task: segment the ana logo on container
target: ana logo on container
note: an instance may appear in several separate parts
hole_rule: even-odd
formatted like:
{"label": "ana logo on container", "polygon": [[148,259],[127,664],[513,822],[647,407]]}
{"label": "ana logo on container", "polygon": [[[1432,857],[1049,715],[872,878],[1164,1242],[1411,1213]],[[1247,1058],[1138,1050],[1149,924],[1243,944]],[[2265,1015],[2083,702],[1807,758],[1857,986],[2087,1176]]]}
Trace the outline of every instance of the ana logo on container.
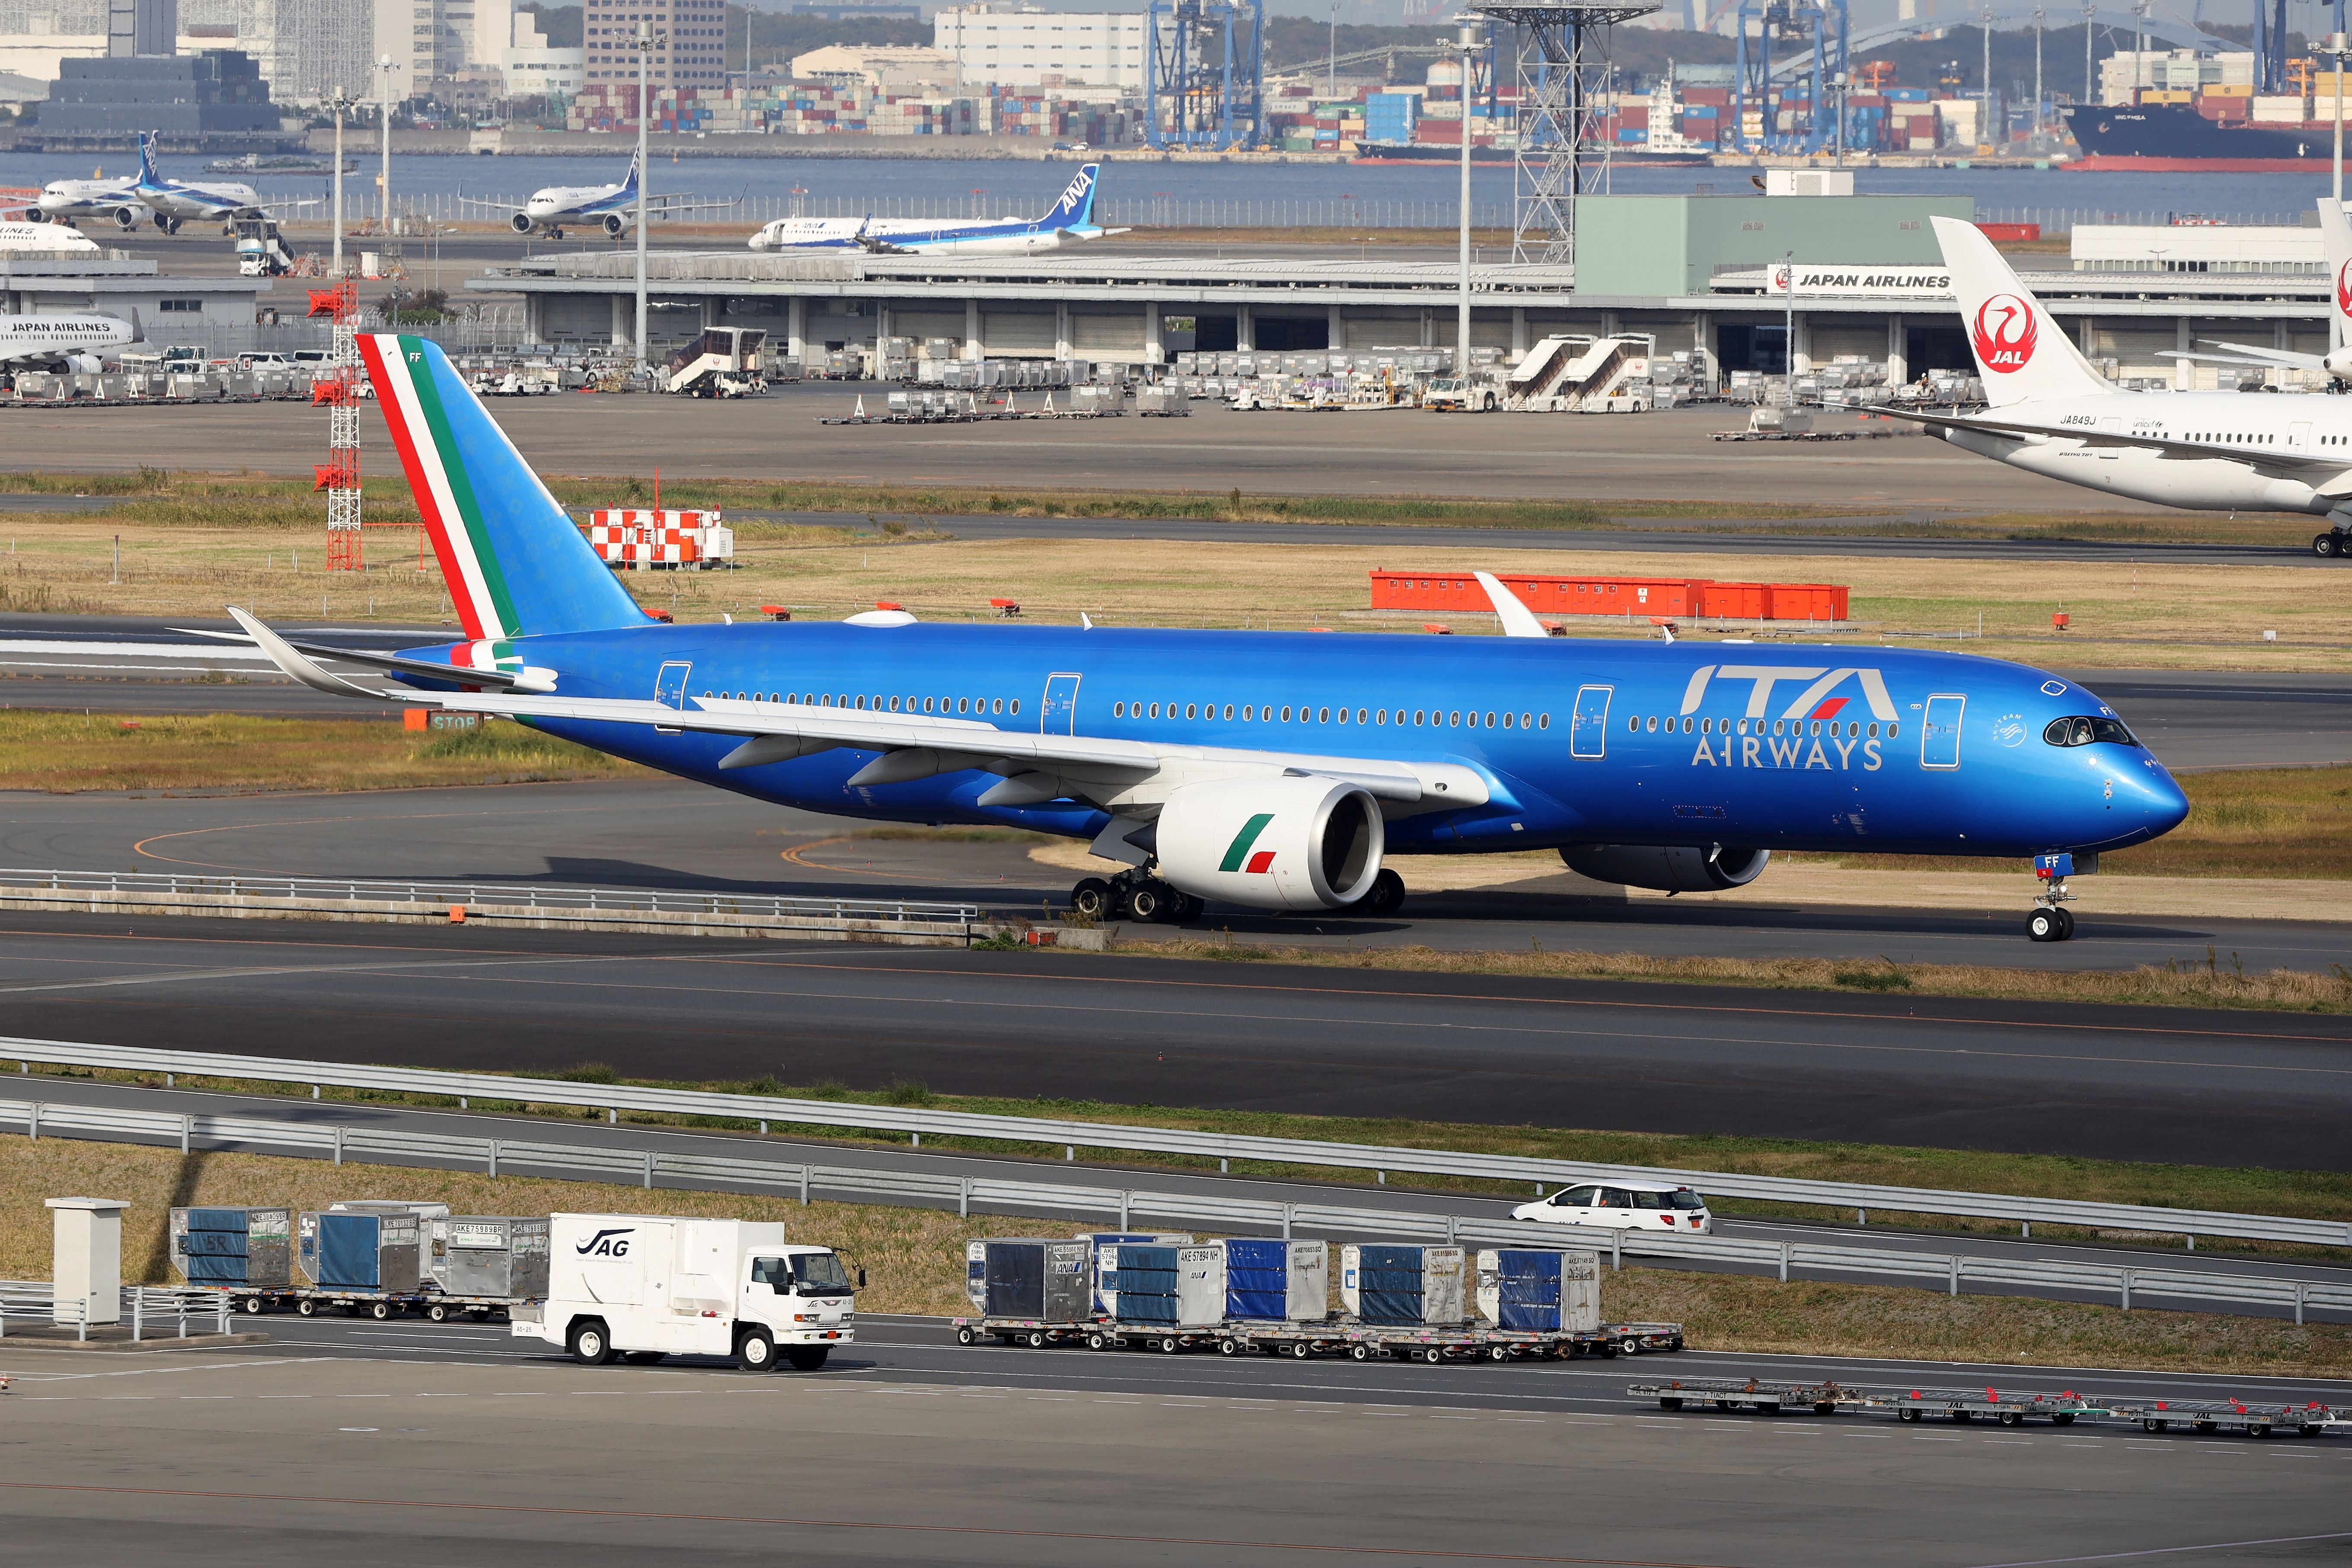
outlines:
{"label": "ana logo on container", "polygon": [[1989,299],[1979,309],[1971,324],[1973,346],[1980,363],[1988,370],[2008,374],[2024,369],[2032,358],[2038,338],[2038,325],[2031,304],[2014,294],[2000,294]]}
{"label": "ana logo on container", "polygon": [[575,1248],[578,1255],[597,1257],[624,1258],[627,1256],[629,1244],[626,1238],[634,1234],[634,1227],[602,1229]]}

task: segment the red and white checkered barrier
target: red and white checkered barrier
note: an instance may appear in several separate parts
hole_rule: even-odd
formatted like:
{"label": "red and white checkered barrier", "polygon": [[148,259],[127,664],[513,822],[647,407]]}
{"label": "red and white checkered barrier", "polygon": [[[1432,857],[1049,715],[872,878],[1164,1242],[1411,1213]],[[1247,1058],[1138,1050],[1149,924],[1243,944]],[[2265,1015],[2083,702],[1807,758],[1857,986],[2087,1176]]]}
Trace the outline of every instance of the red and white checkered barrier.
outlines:
{"label": "red and white checkered barrier", "polygon": [[722,524],[718,511],[636,509],[604,509],[592,511],[587,534],[600,559],[617,568],[638,569],[706,567],[731,562],[734,553],[732,531]]}

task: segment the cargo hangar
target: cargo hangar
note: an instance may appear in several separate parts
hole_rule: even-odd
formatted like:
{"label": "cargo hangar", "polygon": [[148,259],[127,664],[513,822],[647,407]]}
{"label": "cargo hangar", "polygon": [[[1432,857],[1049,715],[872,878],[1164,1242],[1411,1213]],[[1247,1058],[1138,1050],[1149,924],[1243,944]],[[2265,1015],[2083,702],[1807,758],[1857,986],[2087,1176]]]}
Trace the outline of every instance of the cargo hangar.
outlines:
{"label": "cargo hangar", "polygon": [[[1157,257],[1094,243],[1031,257],[660,250],[646,259],[648,357],[685,345],[709,326],[760,327],[792,358],[894,337],[953,339],[964,358],[1069,358],[1135,365],[1160,363],[1179,351],[1346,352],[1454,346],[1460,274],[1453,261],[1384,261],[1336,247],[1322,255]],[[1745,195],[1581,196],[1575,264],[1474,260],[1470,342],[1519,355],[1546,335],[1651,334],[1660,353],[1696,351],[1717,378],[1738,371],[1808,374],[1843,357],[1884,364],[1890,384],[1972,363],[1944,284],[1930,216],[1975,218],[1972,197]],[[2323,354],[2328,349],[2325,268],[2293,258],[2315,234],[2284,227],[2241,230],[2251,254],[2278,258],[2228,268],[2168,259],[2159,242],[2121,258],[2078,227],[2073,251],[2014,254],[2011,262],[2090,357],[2124,380],[2211,388],[2217,371],[2161,357],[2213,338]],[[528,342],[583,349],[630,349],[635,316],[635,259],[628,251],[575,251],[537,256],[490,268],[467,289],[522,298]]]}

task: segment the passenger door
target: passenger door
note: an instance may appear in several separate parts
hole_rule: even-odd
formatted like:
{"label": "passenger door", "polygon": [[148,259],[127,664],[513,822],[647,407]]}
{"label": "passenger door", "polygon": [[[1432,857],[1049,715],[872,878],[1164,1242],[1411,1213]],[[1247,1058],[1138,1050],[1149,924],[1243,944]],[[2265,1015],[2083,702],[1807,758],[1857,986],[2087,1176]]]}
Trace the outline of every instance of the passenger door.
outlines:
{"label": "passenger door", "polygon": [[1960,766],[1960,734],[1965,696],[1957,694],[1936,694],[1929,697],[1922,727],[1921,767],[1932,770],[1953,770]]}
{"label": "passenger door", "polygon": [[[661,666],[657,674],[655,700],[661,705],[682,710],[686,707],[690,662],[667,662]],[[655,726],[657,733],[679,733],[677,727]]]}
{"label": "passenger door", "polygon": [[[2121,436],[2124,423],[2120,417],[2107,417],[2100,420],[2100,428],[2103,433],[2111,436]],[[2099,458],[2110,461],[2118,460],[2124,449],[2120,447],[2112,445],[2102,445],[2095,448]]]}
{"label": "passenger door", "polygon": [[1074,734],[1077,692],[1082,677],[1075,673],[1055,673],[1048,676],[1040,710],[1040,734],[1066,735]]}
{"label": "passenger door", "polygon": [[1631,1226],[1636,1222],[1633,1208],[1633,1195],[1629,1190],[1603,1187],[1599,1189],[1594,1208],[1586,1223],[1610,1227],[1623,1228]]}
{"label": "passenger door", "polygon": [[1587,1184],[1570,1188],[1555,1195],[1549,1204],[1557,1212],[1555,1217],[1559,1223],[1591,1224],[1591,1210],[1600,1189],[1595,1185]]}
{"label": "passenger door", "polygon": [[1578,690],[1571,724],[1571,758],[1597,760],[1605,757],[1608,713],[1614,688],[1607,686],[1583,686]]}
{"label": "passenger door", "polygon": [[2310,448],[2310,437],[2312,426],[2311,422],[2296,422],[2289,424],[2287,444],[2290,450],[2298,453],[2306,453]]}

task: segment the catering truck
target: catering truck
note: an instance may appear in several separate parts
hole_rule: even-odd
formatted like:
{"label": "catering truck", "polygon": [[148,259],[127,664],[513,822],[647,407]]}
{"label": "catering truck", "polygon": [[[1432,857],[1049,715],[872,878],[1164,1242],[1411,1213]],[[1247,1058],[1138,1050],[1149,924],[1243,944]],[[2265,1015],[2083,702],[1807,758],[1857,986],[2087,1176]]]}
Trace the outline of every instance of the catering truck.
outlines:
{"label": "catering truck", "polygon": [[632,1215],[557,1213],[549,1217],[548,1296],[542,1303],[510,1308],[513,1334],[562,1346],[583,1364],[658,1362],[671,1353],[730,1358],[744,1371],[772,1371],[780,1357],[797,1371],[823,1367],[832,1347],[854,1341],[854,1281],[839,1257],[827,1248],[787,1244],[782,1224]]}

